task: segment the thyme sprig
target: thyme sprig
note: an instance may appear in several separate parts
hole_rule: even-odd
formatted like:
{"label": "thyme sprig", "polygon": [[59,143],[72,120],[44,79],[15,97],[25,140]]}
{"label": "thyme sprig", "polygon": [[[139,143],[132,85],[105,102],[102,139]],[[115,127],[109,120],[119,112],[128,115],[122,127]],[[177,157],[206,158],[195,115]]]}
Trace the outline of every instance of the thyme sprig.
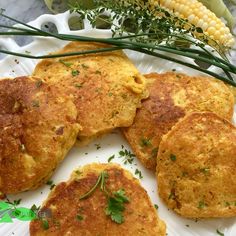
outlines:
{"label": "thyme sprig", "polygon": [[[185,19],[179,17],[157,4],[155,6],[150,4],[148,0],[93,0],[93,8],[87,8],[81,3],[73,1],[69,6],[71,10],[69,11],[79,13],[82,19],[88,19],[92,26],[96,28],[96,21],[100,19],[113,26],[111,27],[114,37],[118,35],[122,36],[127,33],[129,34],[150,33],[155,33],[155,36],[142,38],[137,39],[140,41],[151,42],[153,43],[153,39],[155,40],[155,44],[159,44],[163,42],[166,44],[171,44],[176,42],[175,36],[180,35],[184,36],[184,40],[183,45],[187,42],[189,38],[195,39],[196,38],[205,45],[210,45],[214,48],[223,56],[227,48],[217,42],[204,33],[202,29],[190,23]],[[104,19],[103,15],[110,16]],[[198,44],[197,40],[196,44]]]}
{"label": "thyme sprig", "polygon": [[[71,41],[96,42],[110,44],[110,47],[101,48],[93,50],[79,51],[59,54],[41,55],[33,55],[25,53],[8,51],[1,49],[0,52],[7,54],[34,59],[51,58],[71,56],[106,52],[123,49],[128,49],[147,54],[156,57],[175,62],[202,72],[235,86],[236,84],[232,76],[236,74],[236,66],[230,63],[226,58],[219,55],[218,56],[209,51],[202,42],[197,42],[183,34],[179,34],[175,32],[159,32],[163,37],[168,36],[167,38],[169,43],[158,43],[154,36],[158,36],[158,32],[141,32],[137,34],[130,34],[115,36],[111,38],[97,38],[74,35],[47,32],[24,23],[23,23],[2,13],[0,15],[13,21],[21,25],[22,26],[10,26],[0,25],[0,27],[11,29],[11,31],[5,32],[0,32],[0,35],[40,36],[54,38],[62,40]],[[222,70],[224,74],[222,75],[200,67],[193,62],[188,62],[182,59],[185,58],[189,58],[213,65]],[[186,40],[186,42],[194,44],[196,48],[185,48],[181,46],[173,44],[174,40]],[[148,37],[148,43],[144,39]],[[168,38],[171,34],[172,39]],[[182,57],[176,57],[176,55],[180,56]]]}

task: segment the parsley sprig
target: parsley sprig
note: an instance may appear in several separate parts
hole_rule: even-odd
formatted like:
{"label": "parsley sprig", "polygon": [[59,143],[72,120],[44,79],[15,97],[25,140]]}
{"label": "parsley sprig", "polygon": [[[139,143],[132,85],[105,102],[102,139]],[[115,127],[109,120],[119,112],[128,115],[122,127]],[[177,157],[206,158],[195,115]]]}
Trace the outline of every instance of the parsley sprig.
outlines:
{"label": "parsley sprig", "polygon": [[102,171],[98,177],[97,181],[91,189],[80,197],[79,199],[82,200],[87,198],[93,194],[94,192],[98,187],[100,184],[100,189],[105,195],[107,199],[107,205],[105,209],[105,213],[106,215],[111,217],[111,220],[118,224],[120,224],[124,222],[124,218],[123,213],[125,209],[125,205],[124,204],[130,202],[129,198],[125,195],[125,191],[124,189],[120,189],[114,192],[110,193],[109,192],[106,188],[106,181],[108,177],[109,177],[107,172],[106,171]]}
{"label": "parsley sprig", "polygon": [[106,209],[105,210],[106,215],[110,216],[112,220],[118,224],[120,224],[124,222],[123,212],[125,209],[124,203],[128,203],[129,202],[129,198],[125,195],[125,191],[126,190],[122,189],[117,190],[119,191],[113,192],[113,196],[110,196],[108,199],[108,205]]}

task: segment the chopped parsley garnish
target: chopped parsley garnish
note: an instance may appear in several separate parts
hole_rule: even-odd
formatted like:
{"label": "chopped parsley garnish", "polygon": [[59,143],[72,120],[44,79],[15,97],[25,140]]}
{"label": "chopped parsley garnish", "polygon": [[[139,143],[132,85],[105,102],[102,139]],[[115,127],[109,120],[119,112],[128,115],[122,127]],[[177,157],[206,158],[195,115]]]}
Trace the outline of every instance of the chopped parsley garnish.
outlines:
{"label": "chopped parsley garnish", "polygon": [[171,154],[170,157],[171,161],[176,161],[176,156],[173,154]]}
{"label": "chopped parsley garnish", "polygon": [[108,95],[109,97],[113,96],[113,93],[109,92]]}
{"label": "chopped parsley garnish", "polygon": [[105,208],[106,215],[111,217],[112,221],[117,222],[115,223],[120,224],[124,222],[124,218],[123,214],[122,214],[125,209],[124,203],[128,203],[129,202],[129,198],[125,195],[125,191],[123,189],[119,189],[117,192],[113,192],[113,196],[110,196],[108,199],[108,205],[106,209]]}
{"label": "chopped parsley garnish", "polygon": [[143,178],[142,173],[140,170],[136,169],[135,171],[135,175],[138,175],[139,179],[142,179]]}
{"label": "chopped parsley garnish", "polygon": [[85,69],[89,68],[90,67],[84,64],[80,65]]}
{"label": "chopped parsley garnish", "polygon": [[52,180],[49,180],[45,183],[50,186],[50,190],[51,190],[56,186],[53,182]]}
{"label": "chopped parsley garnish", "polygon": [[224,236],[224,233],[220,232],[217,228],[216,232],[218,235],[223,236]]}
{"label": "chopped parsley garnish", "polygon": [[79,75],[80,72],[77,70],[72,70],[71,72],[72,76],[76,76]]}
{"label": "chopped parsley garnish", "polygon": [[95,74],[101,74],[101,71],[97,70],[96,69]]}
{"label": "chopped parsley garnish", "polygon": [[208,174],[210,169],[211,168],[201,168],[200,171],[205,174]]}
{"label": "chopped parsley garnish", "polygon": [[81,88],[82,86],[82,84],[80,83],[76,83],[74,86],[77,88]]}
{"label": "chopped parsley garnish", "polygon": [[113,155],[108,158],[108,162],[111,162],[115,157],[115,155]]}
{"label": "chopped parsley garnish", "polygon": [[124,223],[124,219],[123,212],[125,209],[124,203],[128,203],[130,201],[128,197],[125,195],[125,191],[124,189],[120,189],[117,191],[111,194],[109,193],[111,192],[106,190],[106,180],[108,176],[107,172],[103,171],[102,171],[97,180],[95,184],[89,191],[82,195],[79,199],[82,200],[88,198],[98,187],[100,184],[100,190],[106,195],[107,199],[107,205],[105,209],[105,213],[106,215],[111,217],[111,220],[117,223],[118,224]]}
{"label": "chopped parsley garnish", "polygon": [[77,214],[76,218],[77,218],[78,221],[81,221],[85,218],[81,215]]}
{"label": "chopped parsley garnish", "polygon": [[157,148],[153,148],[151,152],[152,157],[156,157],[158,152],[158,148],[156,147]]}
{"label": "chopped parsley garnish", "polygon": [[67,62],[61,59],[58,61],[67,67],[69,67],[74,63]]}
{"label": "chopped parsley garnish", "polygon": [[37,80],[35,83],[35,85],[37,88],[41,87],[43,83],[42,80]]}
{"label": "chopped parsley garnish", "polygon": [[175,196],[174,193],[171,192],[169,195],[168,199],[174,199]]}
{"label": "chopped parsley garnish", "polygon": [[51,190],[57,185],[53,184],[50,186],[50,190]]}
{"label": "chopped parsley garnish", "polygon": [[74,172],[78,175],[81,175],[83,173],[79,170],[77,170]]}
{"label": "chopped parsley garnish", "polygon": [[230,206],[230,203],[229,202],[225,202],[225,206],[228,207]]}
{"label": "chopped parsley garnish", "polygon": [[198,205],[198,208],[201,209],[202,209],[206,206],[204,201],[200,201]]}
{"label": "chopped parsley garnish", "polygon": [[102,89],[103,91],[102,87],[99,87],[95,89],[95,92],[100,93],[102,93]]}
{"label": "chopped parsley garnish", "polygon": [[101,148],[100,144],[95,144],[97,150],[99,150]]}
{"label": "chopped parsley garnish", "polygon": [[42,221],[42,226],[44,230],[50,229],[49,228],[49,224],[47,220],[46,219],[42,219],[41,223]]}
{"label": "chopped parsley garnish", "polygon": [[144,147],[148,147],[152,146],[152,144],[150,140],[151,139],[145,138],[141,138],[141,146]]}
{"label": "chopped parsley garnish", "polygon": [[35,100],[32,101],[32,106],[35,107],[39,107],[39,101]]}
{"label": "chopped parsley garnish", "polygon": [[125,163],[123,164],[128,164],[126,163],[132,164],[132,163],[134,159],[135,155],[128,150],[123,148],[125,147],[122,145],[122,149],[123,150],[119,151],[119,158],[124,158],[123,162]]}
{"label": "chopped parsley garnish", "polygon": [[53,181],[51,180],[49,180],[45,183],[48,185],[52,185],[53,183]]}
{"label": "chopped parsley garnish", "polygon": [[156,204],[154,204],[155,209],[158,209],[160,207]]}

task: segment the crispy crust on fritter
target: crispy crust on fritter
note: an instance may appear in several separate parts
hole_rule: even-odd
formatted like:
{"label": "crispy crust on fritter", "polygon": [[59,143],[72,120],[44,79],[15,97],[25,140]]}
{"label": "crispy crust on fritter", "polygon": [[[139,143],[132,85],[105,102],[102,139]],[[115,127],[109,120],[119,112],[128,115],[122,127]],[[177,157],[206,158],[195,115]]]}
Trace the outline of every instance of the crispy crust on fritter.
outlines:
{"label": "crispy crust on fritter", "polygon": [[[89,141],[94,137],[107,132],[117,127],[126,127],[131,125],[136,113],[136,108],[141,106],[140,100],[148,96],[146,88],[146,80],[138,71],[125,54],[121,51],[114,51],[103,53],[69,57],[61,59],[46,59],[41,61],[35,68],[34,75],[44,78],[47,83],[60,85],[66,92],[73,95],[76,106],[78,110],[78,120],[83,128],[78,137],[78,144],[84,144]],[[91,50],[101,48],[107,48],[111,46],[104,44],[94,43],[72,42],[56,53],[62,53],[74,51]]]}
{"label": "crispy crust on fritter", "polygon": [[184,217],[195,218],[222,217],[231,217],[236,215],[236,144],[236,128],[229,122],[213,113],[193,113],[188,115],[176,124],[169,133],[163,136],[158,153],[157,178],[158,182],[159,194],[168,207]]}
{"label": "crispy crust on fritter", "polygon": [[5,194],[12,193],[16,193],[35,188],[47,181],[55,168],[75,142],[77,134],[80,128],[76,121],[77,115],[77,111],[75,105],[70,100],[66,98],[65,94],[60,94],[56,88],[47,85],[39,79],[27,77],[19,77],[15,79],[4,79],[0,80],[0,191]]}
{"label": "crispy crust on fritter", "polygon": [[233,95],[224,83],[215,79],[207,77],[191,77],[183,74],[169,73],[161,74],[151,73],[153,74],[146,75],[150,94],[149,98],[142,102],[142,107],[138,110],[132,126],[123,129],[126,138],[130,144],[134,152],[141,162],[148,168],[155,171],[156,165],[156,155],[162,136],[167,133],[176,122],[182,117],[191,112],[198,111],[211,111],[216,113],[220,116],[229,120],[232,120],[234,100]]}
{"label": "crispy crust on fritter", "polygon": [[[141,186],[138,180],[133,177],[129,172],[123,169],[118,164],[90,164],[74,172],[68,182],[63,182],[56,186],[44,203],[40,211],[51,210],[51,218],[47,218],[49,225],[49,229],[45,231],[42,227],[42,222],[39,220],[32,221],[30,225],[30,235],[33,236],[45,235],[50,236],[55,235],[64,235],[89,236],[100,235],[107,236],[112,235],[116,236],[121,235],[134,236],[132,235],[165,236],[165,223],[158,218],[156,210],[152,204],[146,192]],[[105,170],[108,174],[106,185],[106,189],[112,192],[123,188],[125,191],[125,195],[129,197],[130,202],[125,204],[124,219],[124,223],[118,224],[112,221],[105,213],[105,209],[107,205],[107,200],[105,194],[101,192],[99,186],[92,195],[85,199],[79,200],[81,196],[92,188],[96,182],[100,173]],[[79,213],[84,219],[79,221],[76,217]]]}

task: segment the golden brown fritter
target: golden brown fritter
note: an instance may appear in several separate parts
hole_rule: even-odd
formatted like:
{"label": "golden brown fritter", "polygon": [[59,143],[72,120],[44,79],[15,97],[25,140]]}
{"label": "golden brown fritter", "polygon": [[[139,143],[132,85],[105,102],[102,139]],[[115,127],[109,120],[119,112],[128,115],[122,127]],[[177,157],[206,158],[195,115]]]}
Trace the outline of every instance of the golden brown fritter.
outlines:
{"label": "golden brown fritter", "polygon": [[[159,219],[156,210],[152,204],[146,192],[141,186],[138,180],[131,175],[131,173],[123,169],[118,164],[94,164],[86,165],[86,166],[74,172],[68,182],[63,182],[56,186],[50,194],[48,198],[44,203],[39,213],[47,211],[51,213],[50,217],[46,217],[43,219],[38,219],[31,222],[30,227],[30,235],[33,236],[45,235],[50,236],[60,236],[64,235],[79,236],[92,236],[96,235],[109,236],[127,235],[128,236],[140,235],[153,236],[165,236],[165,223]],[[84,199],[78,199],[83,195],[89,191],[96,183],[102,171],[104,171],[108,174],[106,179],[105,186],[106,190],[111,193],[124,188],[125,194],[129,199],[129,202],[124,204],[125,209],[123,212],[124,222],[119,224],[111,220],[111,217],[106,215],[105,210],[108,205],[108,198],[104,192],[102,192],[99,185],[91,195]],[[47,222],[49,226],[46,230],[42,224],[43,220]]]}
{"label": "golden brown fritter", "polygon": [[159,194],[168,207],[184,217],[195,218],[222,217],[229,217],[236,216],[236,128],[229,122],[213,113],[193,113],[188,115],[176,124],[169,133],[163,136],[158,153],[157,177]]}
{"label": "golden brown fritter", "polygon": [[[61,59],[46,59],[41,61],[36,67],[34,73],[38,77],[45,78],[46,82],[53,84],[59,84],[68,94],[72,94],[78,111],[78,120],[83,128],[78,137],[78,142],[82,145],[98,135],[105,133],[117,127],[126,127],[131,125],[136,112],[136,108],[141,106],[140,100],[148,96],[146,88],[145,78],[141,75],[132,63],[122,51],[115,51],[103,53],[69,57]],[[79,51],[84,50],[90,50],[110,47],[109,45],[94,43],[72,42],[56,53],[62,53]]]}
{"label": "golden brown fritter", "polygon": [[4,79],[0,80],[0,192],[5,194],[12,193],[16,193],[38,187],[42,183],[46,182],[58,164],[64,157],[68,151],[74,144],[78,132],[81,127],[76,123],[77,112],[75,105],[63,94],[59,94],[57,89],[47,85],[39,79],[27,77],[19,77],[14,79]]}
{"label": "golden brown fritter", "polygon": [[144,165],[146,167],[154,171],[156,167],[156,157],[160,141],[163,135],[167,133],[176,122],[182,117],[191,112],[198,111],[211,111],[226,119],[231,120],[233,113],[234,97],[230,91],[224,83],[215,79],[207,77],[192,77],[182,74],[169,73],[161,74],[152,73],[146,76],[148,80],[148,86],[150,94],[149,98],[142,102],[142,107],[138,110],[133,124],[128,128],[123,129],[126,138],[130,144],[135,154]]}

